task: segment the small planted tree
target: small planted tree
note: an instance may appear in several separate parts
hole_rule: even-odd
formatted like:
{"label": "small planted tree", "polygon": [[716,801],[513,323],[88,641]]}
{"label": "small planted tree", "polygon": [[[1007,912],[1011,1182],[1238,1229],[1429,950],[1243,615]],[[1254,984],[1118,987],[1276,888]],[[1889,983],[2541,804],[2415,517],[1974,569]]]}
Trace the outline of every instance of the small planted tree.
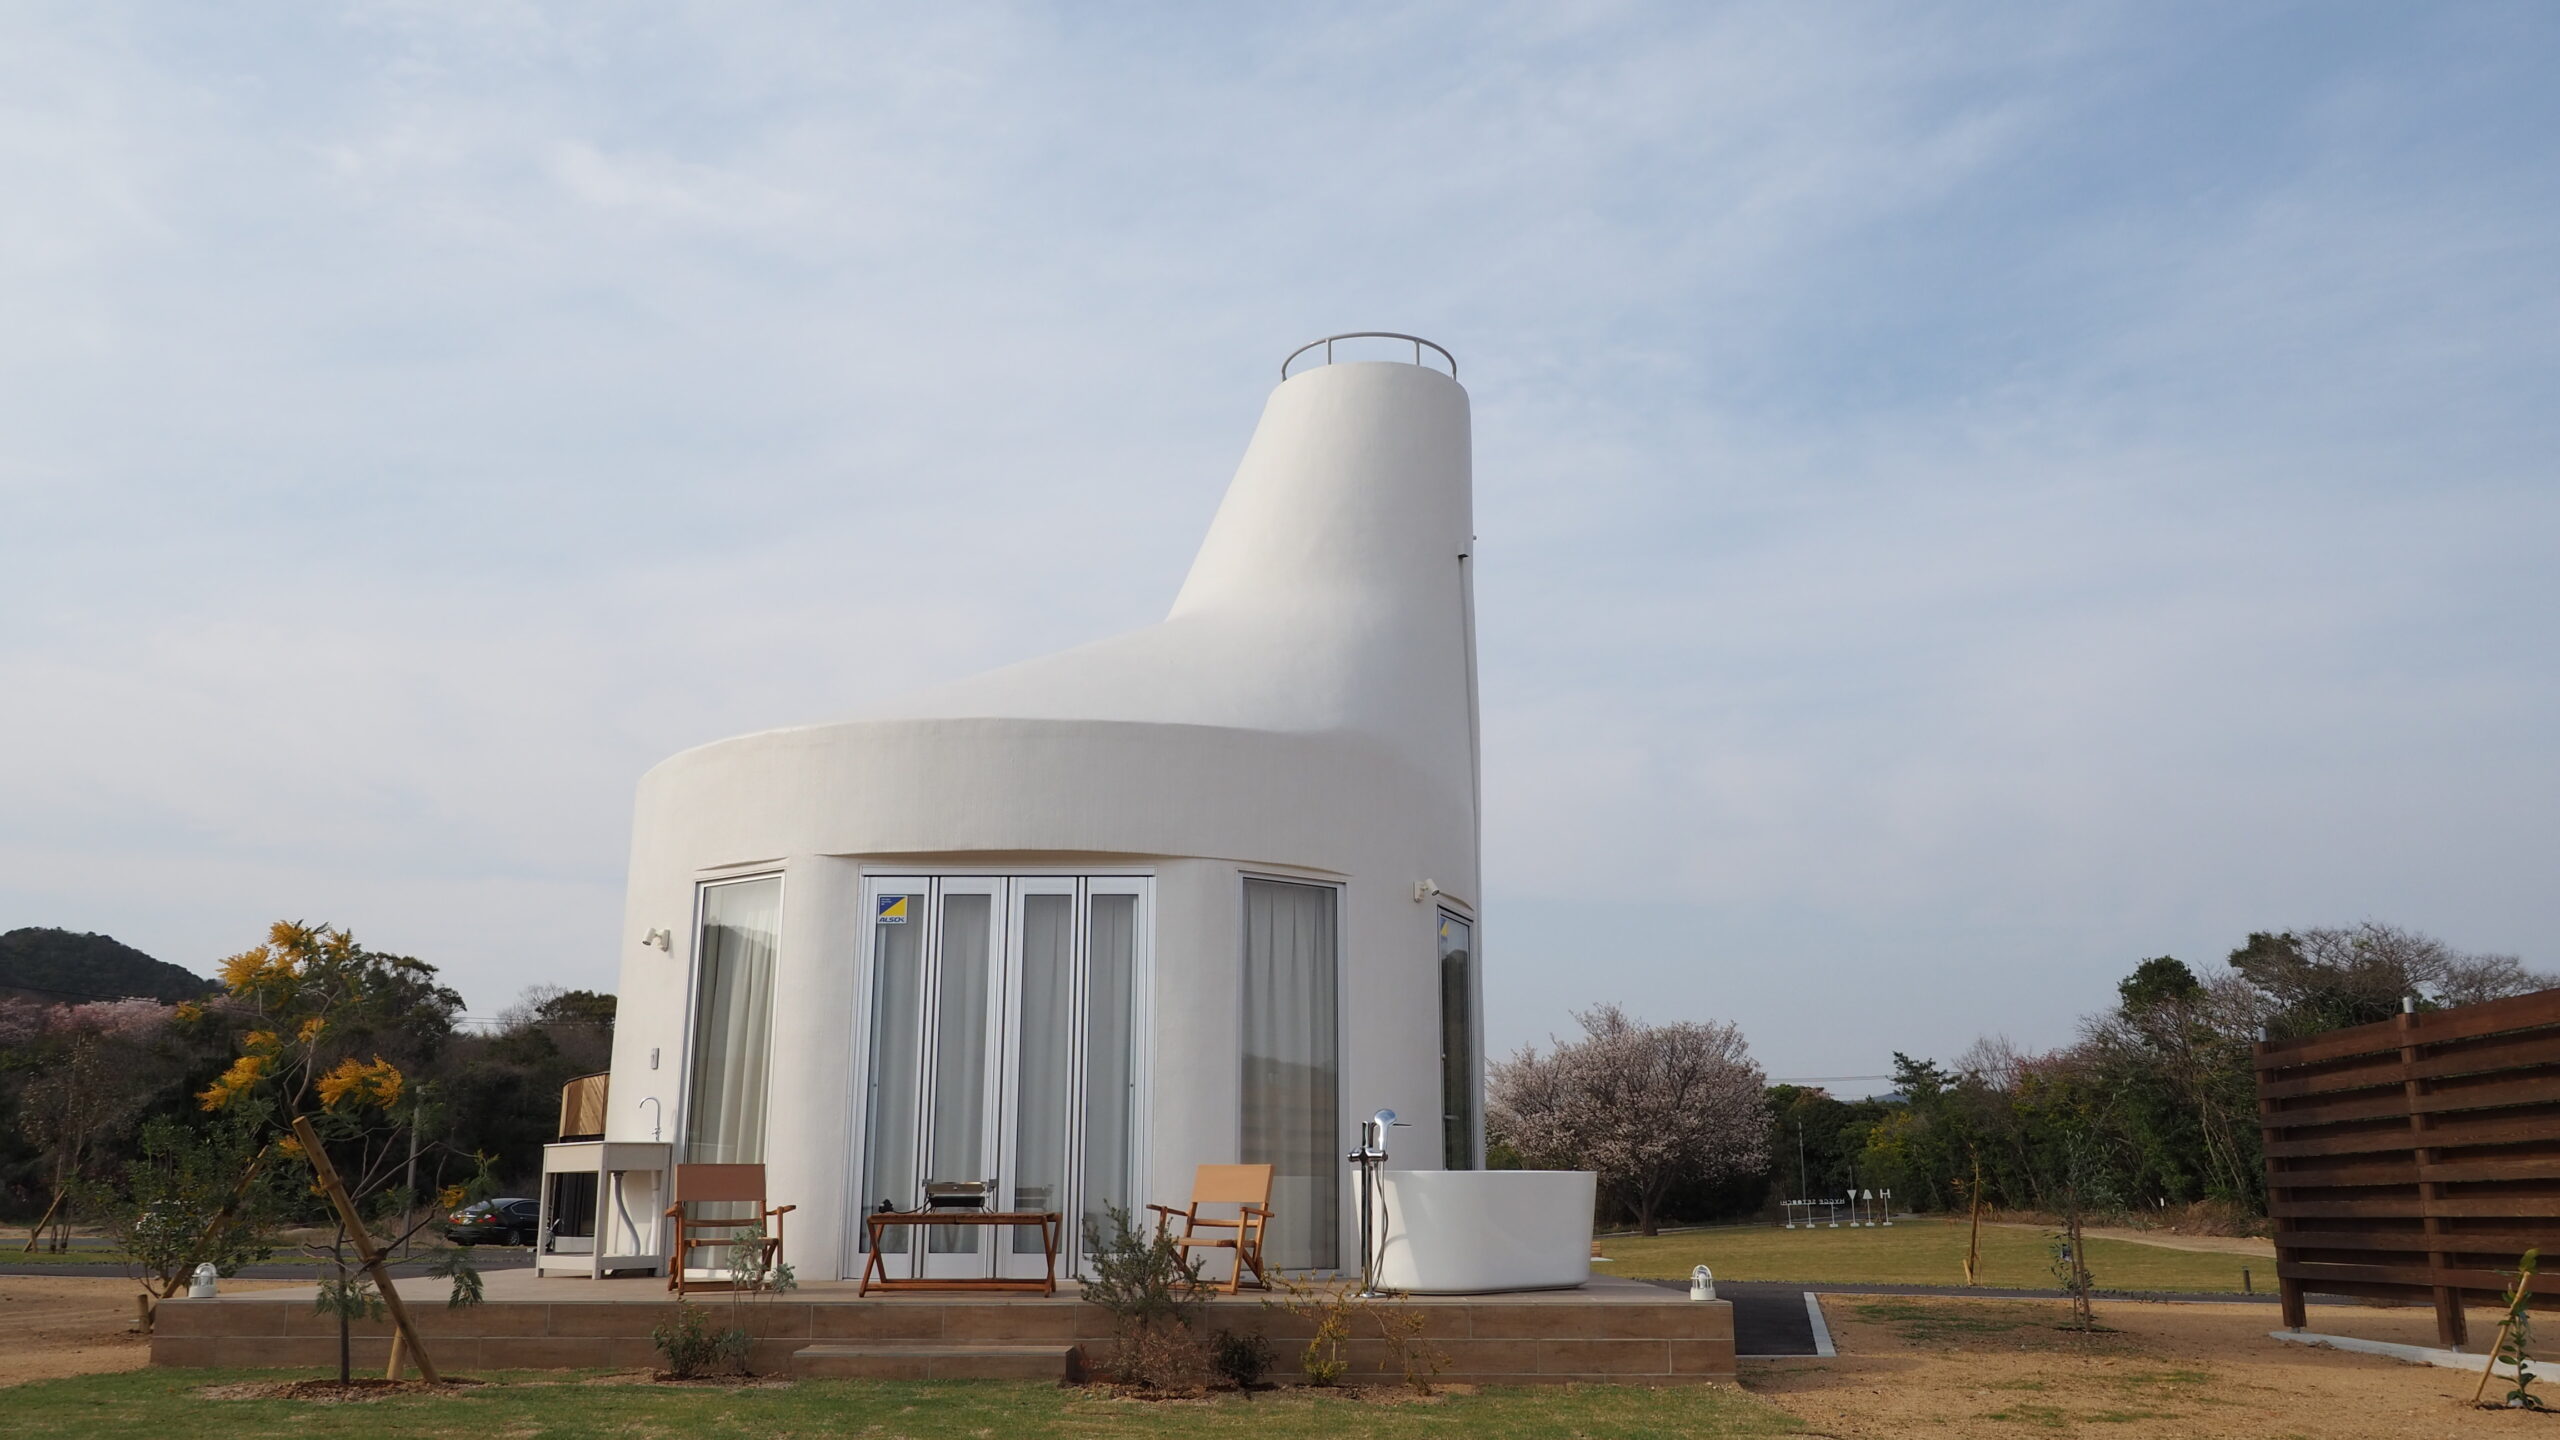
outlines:
{"label": "small planted tree", "polygon": [[1345,1346],[1366,1331],[1374,1331],[1407,1385],[1423,1395],[1431,1393],[1436,1376],[1447,1367],[1447,1354],[1422,1338],[1429,1317],[1400,1297],[1381,1296],[1365,1290],[1356,1276],[1323,1280],[1280,1276],[1281,1296],[1266,1302],[1312,1325],[1312,1335],[1301,1353],[1300,1370],[1312,1386],[1328,1387],[1340,1384],[1350,1370]]}
{"label": "small planted tree", "polygon": [[1099,1224],[1089,1216],[1082,1226],[1091,1274],[1083,1288],[1083,1299],[1104,1308],[1112,1316],[1115,1344],[1109,1373],[1123,1383],[1161,1392],[1198,1389],[1209,1372],[1209,1351],[1195,1324],[1204,1299],[1200,1289],[1197,1262],[1188,1258],[1163,1227],[1147,1229],[1132,1225],[1129,1213],[1113,1205]]}
{"label": "small planted tree", "polygon": [[760,1223],[738,1228],[724,1253],[730,1299],[726,1325],[716,1329],[713,1310],[681,1298],[669,1317],[652,1328],[652,1342],[668,1361],[668,1379],[695,1379],[715,1369],[728,1369],[742,1375],[750,1374],[753,1330],[749,1323],[752,1304],[770,1304],[777,1296],[797,1289],[796,1272],[790,1264],[775,1257],[768,1265],[765,1231]]}
{"label": "small planted tree", "polygon": [[2499,1407],[2542,1411],[2550,1408],[2531,1390],[2537,1377],[2533,1374],[2530,1306],[2533,1282],[2538,1265],[2538,1249],[2529,1249],[2522,1254],[2517,1271],[2511,1272],[2500,1329],[2472,1401],[2477,1406],[2499,1364],[2511,1366],[2514,1383]]}
{"label": "small planted tree", "polygon": [[[335,1274],[322,1285],[317,1307],[340,1322],[340,1379],[350,1379],[351,1327],[388,1306],[404,1332],[393,1348],[396,1375],[405,1343],[422,1373],[433,1379],[432,1368],[416,1350],[397,1297],[388,1293],[372,1231],[382,1228],[395,1246],[425,1227],[434,1211],[421,1211],[415,1180],[422,1160],[439,1176],[456,1157],[440,1145],[420,1147],[414,1128],[422,1112],[405,1100],[407,1076],[380,1048],[416,1031],[422,1018],[439,1032],[460,1007],[459,995],[433,982],[434,969],[415,959],[369,951],[345,931],[280,921],[265,944],[222,962],[223,997],[214,1011],[197,1009],[185,1018],[202,1024],[226,1018],[241,1024],[233,1063],[198,1098],[203,1109],[225,1118],[256,1143],[234,1188],[246,1195],[269,1165],[313,1176],[312,1193],[328,1197],[341,1225],[329,1252]],[[477,1303],[481,1284],[466,1255],[456,1251],[440,1268],[452,1284],[449,1304]],[[469,1202],[491,1188],[486,1160],[473,1157],[468,1180],[440,1188],[438,1209]],[[218,1243],[219,1225],[207,1224],[196,1239],[200,1249]]]}
{"label": "small planted tree", "polygon": [[144,1123],[134,1156],[110,1177],[91,1182],[77,1193],[82,1212],[99,1216],[149,1296],[163,1299],[184,1290],[200,1265],[211,1263],[219,1275],[232,1276],[241,1265],[268,1258],[274,1247],[274,1229],[288,1209],[293,1189],[281,1167],[257,1163],[263,1145],[253,1128],[229,1116],[190,1126],[164,1116]]}

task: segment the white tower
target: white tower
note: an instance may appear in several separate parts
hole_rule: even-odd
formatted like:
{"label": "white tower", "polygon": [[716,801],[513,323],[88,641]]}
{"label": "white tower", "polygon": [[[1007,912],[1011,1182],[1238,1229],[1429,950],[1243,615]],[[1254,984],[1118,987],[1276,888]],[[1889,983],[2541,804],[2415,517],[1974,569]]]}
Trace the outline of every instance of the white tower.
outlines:
{"label": "white tower", "polygon": [[[1477,772],[1468,401],[1451,364],[1319,361],[1278,385],[1169,615],[1155,626],[924,692],[845,721],[748,735],[677,754],[643,778],[637,803],[609,1129],[615,1140],[674,1140],[680,1160],[762,1160],[774,1200],[792,1204],[791,1257],[808,1275],[856,1273],[862,1210],[912,1207],[925,1181],[995,1180],[1000,1204],[1083,1217],[1187,1195],[1195,1164],[1244,1160],[1276,1165],[1274,1259],[1287,1266],[1352,1264],[1342,1157],[1357,1116],[1385,1106],[1428,1120],[1396,1148],[1398,1168],[1473,1167],[1480,1157]],[[896,1266],[961,1275],[1039,1266],[999,1238],[895,1255]]]}

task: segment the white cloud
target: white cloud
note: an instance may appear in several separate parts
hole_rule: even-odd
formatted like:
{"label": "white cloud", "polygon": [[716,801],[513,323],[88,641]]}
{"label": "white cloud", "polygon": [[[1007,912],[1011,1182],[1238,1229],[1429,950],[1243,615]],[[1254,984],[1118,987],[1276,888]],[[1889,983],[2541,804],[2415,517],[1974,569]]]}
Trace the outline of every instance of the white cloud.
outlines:
{"label": "white cloud", "polygon": [[1886,1049],[1953,1054],[1981,1029],[2052,1041],[2143,954],[2209,958],[2252,927],[2382,916],[2549,961],[2560,919],[2531,869],[2552,800],[2551,574],[2554,182],[2538,146],[2553,35],[2532,9],[2336,20],[2184,10],[1862,10],[1788,6],[1339,6],[1290,16],[1008,7],[365,6],[240,24],[94,6],[0,24],[0,693],[0,922],[95,927],[199,967],[277,915],[332,919],[447,966],[476,1007],[494,1010],[527,978],[607,977],[632,780],[666,752],[1145,622],[1167,602],[1282,352],[1334,328],[1418,329],[1455,348],[1477,403],[1495,1042],[1535,1038],[1593,999],[1742,1021],[1782,1071],[1876,1071]]}

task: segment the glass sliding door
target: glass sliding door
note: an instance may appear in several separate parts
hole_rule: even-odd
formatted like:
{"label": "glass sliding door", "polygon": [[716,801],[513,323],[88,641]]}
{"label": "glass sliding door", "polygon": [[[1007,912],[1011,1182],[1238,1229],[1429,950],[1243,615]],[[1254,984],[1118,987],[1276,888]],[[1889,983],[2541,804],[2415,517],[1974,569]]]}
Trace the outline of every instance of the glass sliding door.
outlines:
{"label": "glass sliding door", "polygon": [[1438,916],[1438,967],[1441,1007],[1441,1079],[1444,1168],[1452,1170],[1476,1169],[1476,1119],[1478,1066],[1475,1015],[1475,986],[1471,924],[1446,910]]}
{"label": "glass sliding door", "polygon": [[[1016,881],[1018,954],[1014,972],[1017,1040],[1013,1048],[1013,1133],[1010,1147],[1009,1208],[1020,1212],[1059,1212],[1073,1224],[1064,1200],[1068,1193],[1069,1133],[1075,1078],[1073,1074],[1076,881],[1064,877]],[[1010,1231],[1014,1255],[1043,1256],[1043,1238],[1034,1230]]]}
{"label": "glass sliding door", "polygon": [[[867,898],[871,916],[870,1036],[865,1107],[863,1182],[856,1198],[860,1211],[913,1209],[920,1197],[917,1151],[922,1073],[923,1024],[930,897],[924,882],[879,882]],[[912,1232],[894,1226],[883,1235],[883,1250],[904,1255]]]}
{"label": "glass sliding door", "polygon": [[751,1163],[763,1161],[774,970],[777,952],[782,881],[779,875],[700,886],[695,976],[681,1158],[689,1163]]}
{"label": "glass sliding door", "polygon": [[[988,1103],[997,1086],[990,1068],[999,1052],[990,1030],[994,1017],[1001,953],[996,932],[1002,881],[949,879],[937,882],[936,946],[929,992],[924,1184],[986,1182],[997,1174]],[[989,1232],[980,1227],[940,1226],[929,1230],[930,1257],[969,1257],[928,1263],[927,1273],[976,1274]]]}
{"label": "glass sliding door", "polygon": [[[1136,1093],[1135,1027],[1143,881],[1096,880],[1088,900],[1086,997],[1084,1017],[1081,1136],[1081,1217],[1071,1214],[1066,1219],[1079,1240],[1085,1223],[1108,1236],[1111,1208],[1135,1213],[1134,1172]],[[1105,886],[1127,887],[1114,893]]]}
{"label": "glass sliding door", "polygon": [[1242,1125],[1240,1159],[1274,1165],[1273,1220],[1265,1251],[1270,1263],[1284,1269],[1334,1268],[1338,1263],[1340,1144],[1338,1124],[1338,978],[1336,891],[1330,887],[1250,879],[1244,882]]}
{"label": "glass sliding door", "polygon": [[[860,1211],[918,1209],[934,1182],[994,1182],[994,1207],[1061,1216],[1060,1275],[1073,1274],[1082,1216],[1135,1204],[1137,1055],[1135,1014],[1143,971],[1150,881],[1137,877],[1019,876],[876,878],[867,883],[863,901],[870,915]],[[882,1238],[890,1276],[1039,1276],[1048,1258],[1038,1230],[899,1226]]]}

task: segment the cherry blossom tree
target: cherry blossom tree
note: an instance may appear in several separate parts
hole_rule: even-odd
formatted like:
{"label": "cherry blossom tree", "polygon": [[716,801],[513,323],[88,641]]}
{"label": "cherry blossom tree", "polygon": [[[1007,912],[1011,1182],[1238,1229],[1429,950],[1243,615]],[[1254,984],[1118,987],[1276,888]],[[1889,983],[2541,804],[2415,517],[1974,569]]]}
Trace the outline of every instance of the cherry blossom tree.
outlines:
{"label": "cherry blossom tree", "polygon": [[1766,1167],[1771,1119],[1764,1096],[1765,1076],[1736,1027],[1723,1022],[1640,1023],[1612,1004],[1574,1015],[1585,1035],[1541,1055],[1533,1046],[1494,1066],[1488,1080],[1487,1133],[1536,1167],[1591,1170],[1634,1210],[1642,1234],[1656,1234],[1661,1202],[1678,1184],[1711,1182]]}

